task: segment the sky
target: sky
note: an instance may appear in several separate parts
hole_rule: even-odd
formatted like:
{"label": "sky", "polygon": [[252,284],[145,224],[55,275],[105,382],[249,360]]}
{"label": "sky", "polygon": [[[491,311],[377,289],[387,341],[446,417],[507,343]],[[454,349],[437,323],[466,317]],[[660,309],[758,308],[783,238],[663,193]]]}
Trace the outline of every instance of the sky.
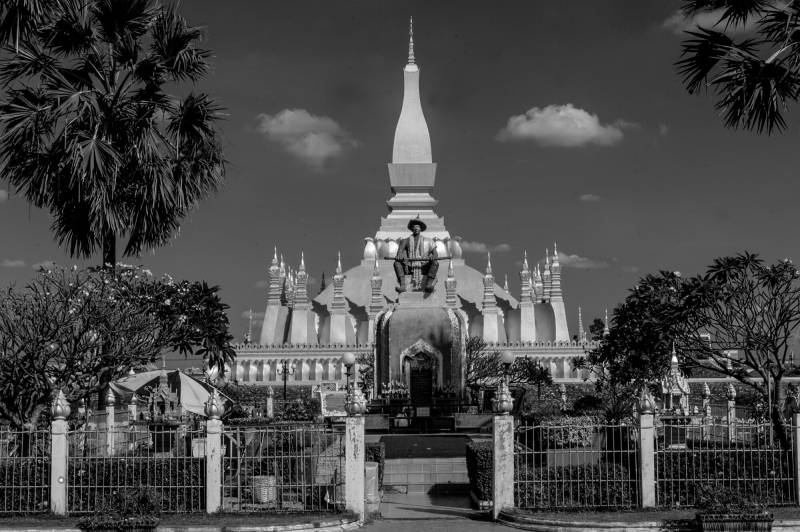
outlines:
{"label": "sky", "polygon": [[[571,331],[575,331],[579,304],[586,323],[618,304],[641,275],[663,269],[695,274],[717,257],[749,250],[769,260],[800,257],[795,218],[798,193],[796,150],[800,121],[796,111],[788,115],[788,131],[771,136],[724,129],[710,95],[687,95],[673,66],[680,53],[681,30],[693,24],[676,16],[679,1],[530,2],[422,1],[295,1],[287,2],[191,0],[180,7],[192,24],[206,26],[205,46],[213,51],[212,72],[193,89],[211,94],[227,111],[221,130],[228,163],[226,185],[187,218],[172,245],[124,261],[177,277],[219,284],[237,340],[246,332],[248,310],[264,312],[266,272],[275,244],[291,266],[299,262],[301,250],[313,281],[332,273],[340,250],[345,268],[360,261],[364,237],[375,235],[390,195],[387,168],[401,102],[409,16],[414,16],[416,62],[420,67],[421,96],[438,170],[434,195],[449,232],[465,239],[467,264],[482,270],[489,249],[498,284],[507,272],[512,294],[518,295],[520,262],[525,249],[533,262],[557,241],[562,258],[562,284]],[[48,213],[31,207],[0,178],[0,286],[29,281],[39,263],[96,264],[101,259],[76,260],[54,242]]]}

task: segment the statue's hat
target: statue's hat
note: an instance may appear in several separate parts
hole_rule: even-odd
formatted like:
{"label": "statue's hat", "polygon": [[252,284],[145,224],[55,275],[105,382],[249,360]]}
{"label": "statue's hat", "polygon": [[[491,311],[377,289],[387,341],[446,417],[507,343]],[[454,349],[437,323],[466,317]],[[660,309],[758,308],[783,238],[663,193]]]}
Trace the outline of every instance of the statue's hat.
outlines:
{"label": "statue's hat", "polygon": [[420,227],[421,231],[425,231],[427,229],[427,225],[420,219],[418,214],[416,218],[412,219],[409,221],[407,226],[409,230],[411,230],[413,225],[417,224],[421,226]]}

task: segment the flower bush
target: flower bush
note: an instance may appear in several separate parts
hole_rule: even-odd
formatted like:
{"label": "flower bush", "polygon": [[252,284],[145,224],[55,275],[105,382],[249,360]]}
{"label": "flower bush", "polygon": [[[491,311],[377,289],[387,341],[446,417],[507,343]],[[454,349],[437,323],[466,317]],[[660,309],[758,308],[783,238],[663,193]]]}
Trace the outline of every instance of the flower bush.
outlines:
{"label": "flower bush", "polygon": [[493,495],[494,469],[493,441],[474,441],[466,444],[466,462],[470,488],[471,490],[479,500],[487,501],[492,499]]}
{"label": "flower bush", "polygon": [[592,445],[597,428],[600,422],[596,417],[588,416],[559,416],[545,419],[539,422],[538,426],[542,427],[544,442],[547,448],[554,449],[564,448],[587,447]]}

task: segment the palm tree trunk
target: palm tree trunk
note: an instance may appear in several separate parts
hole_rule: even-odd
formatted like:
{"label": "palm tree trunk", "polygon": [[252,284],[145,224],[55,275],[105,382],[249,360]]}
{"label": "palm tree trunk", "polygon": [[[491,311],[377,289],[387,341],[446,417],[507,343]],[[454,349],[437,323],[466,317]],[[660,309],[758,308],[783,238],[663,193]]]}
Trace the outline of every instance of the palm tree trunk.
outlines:
{"label": "palm tree trunk", "polygon": [[103,240],[103,251],[102,249],[103,257],[103,268],[106,269],[114,270],[116,266],[116,236],[114,232],[108,229],[104,231]]}

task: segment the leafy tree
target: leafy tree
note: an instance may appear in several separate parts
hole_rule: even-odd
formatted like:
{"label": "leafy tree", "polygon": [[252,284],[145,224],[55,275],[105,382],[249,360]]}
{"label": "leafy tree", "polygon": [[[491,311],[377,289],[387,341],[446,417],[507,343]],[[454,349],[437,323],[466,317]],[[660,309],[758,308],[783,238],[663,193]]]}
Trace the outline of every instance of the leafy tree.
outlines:
{"label": "leafy tree", "polygon": [[[775,2],[768,0],[683,0],[683,11],[686,16],[712,11],[721,15],[718,21],[712,28],[699,27],[696,31],[687,31],[689,37],[683,42],[681,59],[675,63],[688,91],[693,94],[709,87],[716,92],[716,107],[723,116],[726,127],[768,132],[779,131],[786,129],[785,114],[788,102],[796,102],[800,93],[800,5],[797,1]],[[755,29],[736,39],[730,35],[731,30],[744,30],[755,21]]]}
{"label": "leafy tree", "polygon": [[[497,386],[505,371],[500,355],[500,350],[489,351],[486,343],[482,338],[473,336],[468,338],[466,343],[465,378],[465,386],[474,391],[483,386]],[[518,357],[508,370],[509,385],[515,386],[536,385],[541,396],[541,386],[553,384],[551,372],[537,361],[527,357]]]}
{"label": "leafy tree", "polygon": [[689,374],[699,370],[735,379],[766,397],[769,391],[772,406],[770,417],[779,440],[784,446],[788,445],[781,412],[783,389],[781,382],[786,375],[794,372],[793,353],[794,340],[800,323],[800,288],[797,268],[787,259],[768,266],[756,255],[746,252],[737,256],[717,258],[704,274],[684,279],[679,272],[664,271],[644,277],[614,311],[610,333],[587,358],[587,363],[599,369],[604,385],[612,389],[631,387],[638,389],[658,381],[669,369],[672,346],[676,348],[684,371]]}
{"label": "leafy tree", "polygon": [[129,370],[147,364],[167,350],[203,356],[209,365],[222,367],[234,357],[224,303],[219,299],[217,287],[210,287],[204,283],[175,282],[168,278],[158,280],[135,268],[124,268],[113,272],[109,270],[59,270],[42,271],[23,289],[10,287],[0,294],[0,416],[16,427],[34,424],[47,409],[58,390],[63,390],[68,400],[73,401],[104,390],[110,382],[127,374]]}
{"label": "leafy tree", "polygon": [[71,256],[88,257],[98,250],[102,250],[102,264],[114,267],[117,261],[117,239],[126,240],[122,254],[130,256],[165,243],[179,231],[180,221],[200,202],[220,186],[224,175],[224,161],[215,124],[221,110],[206,94],[191,92],[180,98],[167,93],[165,88],[201,81],[208,69],[209,51],[199,47],[203,35],[200,28],[193,27],[171,7],[162,7],[152,0],[13,0],[0,4],[0,39],[7,45],[0,66],[0,79],[6,94],[0,105],[0,158],[6,179],[33,205],[49,210],[53,218],[52,228],[59,243],[66,246]]}
{"label": "leafy tree", "polygon": [[359,384],[363,394],[368,395],[373,388],[374,384],[374,357],[368,353],[362,353],[357,356],[357,364],[359,375]]}
{"label": "leafy tree", "polygon": [[605,323],[603,319],[599,318],[594,318],[589,327],[589,339],[592,341],[598,341],[602,340],[604,334],[605,328]]}

